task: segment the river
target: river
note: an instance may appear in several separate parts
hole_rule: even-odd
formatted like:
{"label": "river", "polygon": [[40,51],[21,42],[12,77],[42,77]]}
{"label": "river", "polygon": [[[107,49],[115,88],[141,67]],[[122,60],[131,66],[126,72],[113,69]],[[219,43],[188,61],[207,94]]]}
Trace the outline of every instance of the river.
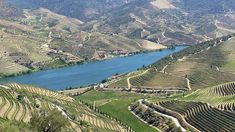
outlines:
{"label": "river", "polygon": [[133,55],[134,56],[120,57],[102,61],[90,62],[86,64],[81,64],[62,68],[52,69],[41,71],[24,75],[13,77],[4,78],[0,79],[0,82],[13,82],[26,84],[30,84],[46,88],[53,90],[60,90],[69,87],[75,87],[86,86],[91,84],[98,83],[107,78],[117,73],[121,74],[131,72],[137,69],[142,67],[144,65],[149,65],[157,61],[166,56],[180,51],[186,48],[188,46],[178,46],[174,49],[168,49],[161,51],[151,52]]}

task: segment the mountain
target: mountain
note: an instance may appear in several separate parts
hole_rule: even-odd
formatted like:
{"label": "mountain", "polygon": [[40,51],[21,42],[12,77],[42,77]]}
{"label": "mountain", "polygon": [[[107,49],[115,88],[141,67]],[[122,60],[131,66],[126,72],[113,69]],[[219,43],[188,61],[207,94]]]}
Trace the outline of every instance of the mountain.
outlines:
{"label": "mountain", "polygon": [[[44,69],[64,66],[75,63],[79,63],[88,60],[101,60],[110,58],[121,55],[128,55],[129,53],[150,50],[157,50],[167,48],[153,42],[145,42],[148,40],[138,39],[134,40],[123,36],[111,33],[101,33],[94,31],[87,31],[83,30],[84,22],[78,19],[65,16],[43,8],[22,10],[16,8],[12,6],[7,6],[4,2],[4,7],[12,9],[17,9],[21,15],[17,17],[13,15],[6,17],[0,19],[0,33],[1,37],[0,46],[0,72],[1,76],[6,76],[24,73],[40,69]],[[2,13],[7,14],[4,12],[0,12]]]}
{"label": "mountain", "polygon": [[191,12],[202,13],[211,13],[209,14],[222,13],[228,11],[233,11],[235,9],[235,5],[233,0],[199,0],[196,2],[193,0],[177,0],[172,0],[172,3],[181,9],[183,9]]}
{"label": "mountain", "polygon": [[66,16],[73,17],[85,22],[81,29],[87,32],[97,31],[101,33],[118,34],[131,39],[146,39],[166,45],[177,44],[193,44],[229,34],[234,32],[235,27],[233,23],[234,19],[235,3],[231,0],[201,0],[195,3],[195,0],[118,0],[120,1],[112,0],[85,0],[87,1],[78,0],[74,1],[70,0],[59,0],[53,1],[45,0],[41,1],[29,0],[22,1],[16,0],[10,0],[11,3],[20,7],[27,8],[39,8],[41,7],[46,8],[52,11]]}
{"label": "mountain", "polygon": [[54,12],[65,15],[66,16],[73,17],[81,20],[84,21],[91,19],[100,15],[116,7],[119,7],[132,1],[135,1],[133,0],[87,0],[43,0],[37,1],[39,0],[26,0],[22,1],[18,0],[9,0],[10,2],[23,8],[46,8]]}
{"label": "mountain", "polygon": [[[234,2],[224,0],[220,1],[216,0],[206,2],[200,1],[195,5],[192,0],[122,0],[118,1],[114,0],[90,0],[84,1],[78,0],[74,1],[66,0],[68,1],[61,0],[51,1],[45,0],[41,1],[29,0],[22,1],[16,0],[9,0],[10,4],[2,0],[1,2],[2,10],[0,23],[2,27],[1,56],[2,68],[0,68],[2,74],[10,74],[19,72],[23,72],[34,69],[42,69],[70,64],[92,59],[99,60],[110,58],[117,55],[126,55],[130,53],[146,50],[155,50],[161,48],[167,48],[161,45],[168,46],[178,44],[195,44],[215,38],[230,34],[235,32],[235,19]],[[14,42],[15,39],[18,43]],[[37,49],[41,49],[39,52]]]}
{"label": "mountain", "polygon": [[20,17],[22,15],[22,11],[20,9],[16,8],[8,3],[7,4],[6,0],[0,0],[0,18],[9,18],[7,19],[11,18]]}
{"label": "mountain", "polygon": [[[143,38],[164,44],[193,44],[233,33],[235,28],[233,23],[231,26],[231,22],[234,22],[234,2],[229,1],[211,2],[207,3],[203,1],[198,2],[196,5],[189,1],[174,1],[166,0],[162,1],[154,0],[156,1],[146,0],[141,0],[137,1],[132,1],[131,3],[118,7],[111,11],[105,14],[101,18],[97,19],[95,25],[99,25],[96,30],[100,32],[114,32],[125,36],[129,38]],[[91,27],[95,24],[92,21],[86,25]]]}

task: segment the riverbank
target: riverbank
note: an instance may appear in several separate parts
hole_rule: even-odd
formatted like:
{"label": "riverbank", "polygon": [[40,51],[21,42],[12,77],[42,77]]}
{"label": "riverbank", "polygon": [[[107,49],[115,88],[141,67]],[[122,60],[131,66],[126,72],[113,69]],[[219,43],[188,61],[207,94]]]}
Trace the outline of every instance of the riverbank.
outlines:
{"label": "riverbank", "polygon": [[76,65],[81,65],[94,62],[98,62],[112,59],[116,58],[127,57],[140,54],[155,52],[160,52],[164,50],[170,49],[171,48],[167,48],[165,49],[151,50],[132,52],[128,53],[128,55],[118,55],[103,59],[99,60],[93,59],[86,60],[82,60],[77,62],[71,63],[61,62],[58,64],[57,65],[57,60],[52,60],[56,62],[52,64],[49,64],[43,68],[27,68],[29,69],[25,71],[21,71],[16,73],[6,74],[0,73],[0,79],[2,78],[15,77],[19,76],[33,73],[46,70],[61,68],[68,67]]}
{"label": "riverbank", "polygon": [[118,57],[111,59],[99,61],[95,61],[85,62],[75,65],[68,67],[59,68],[46,70],[42,70],[37,72],[34,72],[20,76],[4,78],[0,79],[0,82],[13,82],[26,84],[30,84],[54,90],[61,90],[67,88],[72,88],[85,87],[92,84],[97,84],[110,77],[117,74],[124,74],[129,73],[135,71],[140,68],[150,65],[159,60],[169,55],[180,51],[188,47],[185,46],[179,46],[174,49],[168,49],[156,52],[142,52],[134,55],[130,55],[125,57]]}

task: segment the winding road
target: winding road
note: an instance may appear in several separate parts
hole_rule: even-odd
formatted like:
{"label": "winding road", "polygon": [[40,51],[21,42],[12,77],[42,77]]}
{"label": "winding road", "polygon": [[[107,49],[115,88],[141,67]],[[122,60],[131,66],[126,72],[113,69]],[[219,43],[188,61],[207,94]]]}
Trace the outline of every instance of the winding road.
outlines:
{"label": "winding road", "polygon": [[154,113],[158,114],[162,116],[172,120],[175,124],[175,125],[181,129],[181,131],[186,132],[186,129],[183,127],[182,127],[177,118],[176,118],[172,116],[170,116],[166,114],[161,113],[152,109],[152,108],[150,108],[143,103],[143,99],[140,99],[138,102],[144,106],[146,108],[151,109],[155,112]]}
{"label": "winding road", "polygon": [[127,78],[128,88],[129,90],[131,87],[130,79],[136,77],[143,75],[149,71],[151,69],[149,69],[145,71],[144,72],[137,75],[132,76]]}

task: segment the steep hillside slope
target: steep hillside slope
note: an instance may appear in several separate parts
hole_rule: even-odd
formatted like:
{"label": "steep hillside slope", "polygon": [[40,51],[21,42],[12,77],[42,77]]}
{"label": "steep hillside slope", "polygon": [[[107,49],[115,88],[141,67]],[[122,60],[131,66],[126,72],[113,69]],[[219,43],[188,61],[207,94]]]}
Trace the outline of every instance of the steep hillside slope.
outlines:
{"label": "steep hillside slope", "polygon": [[[20,123],[24,123],[28,124],[31,123],[31,119],[35,113],[42,114],[45,112],[55,110],[60,111],[63,116],[68,120],[69,124],[65,131],[72,131],[76,132],[83,131],[116,131],[120,132],[121,131],[125,131],[124,127],[115,121],[101,113],[101,114],[97,111],[88,107],[80,102],[73,99],[73,98],[63,95],[59,93],[40,88],[35,87],[26,85],[20,85],[14,83],[8,84],[0,85],[0,118],[6,119],[2,122],[9,122],[11,121]],[[28,129],[32,129],[29,126]]]}
{"label": "steep hillside slope", "polygon": [[[220,37],[224,35],[227,35],[234,31],[235,28],[233,24],[231,26],[229,23],[233,22],[235,13],[234,6],[234,2],[225,1],[215,2],[214,3],[208,0],[210,2],[201,1],[197,4],[193,6],[193,2],[187,1],[174,1],[166,0],[161,2],[154,0],[140,0],[138,1],[134,1],[124,6],[115,8],[115,10],[105,14],[94,24],[99,25],[96,31],[103,32],[112,32],[124,35],[130,38],[145,38],[153,41],[158,42],[165,44],[180,44],[184,43],[189,44],[193,44],[211,39],[212,38]],[[196,8],[197,6],[202,8]]]}
{"label": "steep hillside slope", "polygon": [[87,32],[82,30],[83,22],[77,19],[57,14],[47,9],[40,8],[35,10],[23,10],[22,17],[12,19],[9,18],[8,20],[4,18],[0,19],[0,26],[1,44],[0,66],[1,64],[0,73],[2,75],[11,75],[17,73],[28,72],[36,69],[44,69],[54,67],[64,66],[72,63],[76,63],[91,59],[100,60],[110,58],[121,55],[127,55],[131,52],[137,52],[143,50],[153,50],[165,48],[164,46],[155,46],[155,43],[148,43],[148,46],[142,45],[143,40],[133,40],[123,36],[115,34],[101,33],[95,31]]}
{"label": "steep hillside slope", "polygon": [[234,17],[235,15],[235,3],[231,0],[204,0],[206,1],[201,0],[196,3],[192,0],[186,1],[188,0],[122,0],[118,1],[112,0],[104,1],[106,0],[68,1],[60,0],[52,2],[47,0],[41,1],[27,0],[23,2],[18,0],[10,0],[10,2],[19,6],[22,6],[38,8],[43,7],[64,15],[80,19],[86,22],[82,29],[88,32],[97,31],[102,33],[117,34],[130,38],[147,39],[159,43],[171,45],[172,44],[194,44],[211,39],[232,33],[234,33],[235,25],[231,24],[235,21]]}
{"label": "steep hillside slope", "polygon": [[156,112],[166,114],[177,119],[183,127],[188,129],[191,131],[218,131],[216,130],[225,131],[234,131],[235,127],[234,123],[232,123],[235,115],[234,110],[235,112],[234,88],[235,87],[234,82],[229,82],[221,84],[215,86],[207,87],[189,92],[181,93],[171,97],[158,99],[151,99],[149,103],[149,101],[143,101],[139,103],[151,108]]}
{"label": "steep hillside slope", "polygon": [[184,89],[190,90],[212,86],[218,84],[229,82],[233,81],[235,79],[234,70],[234,49],[235,37],[227,39],[220,38],[193,46],[180,52],[167,57],[157,62],[148,68],[136,72],[136,74],[129,74],[116,82],[117,83],[111,83],[109,87],[112,88],[122,88],[147,89],[165,90]]}

